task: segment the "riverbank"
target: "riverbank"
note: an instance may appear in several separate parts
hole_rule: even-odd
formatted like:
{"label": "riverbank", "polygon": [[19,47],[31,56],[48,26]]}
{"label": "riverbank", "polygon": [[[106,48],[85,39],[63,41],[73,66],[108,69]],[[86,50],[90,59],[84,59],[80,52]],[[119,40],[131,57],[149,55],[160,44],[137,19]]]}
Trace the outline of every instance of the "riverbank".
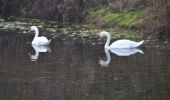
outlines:
{"label": "riverbank", "polygon": [[122,28],[115,27],[114,29],[112,28],[97,28],[92,25],[87,25],[77,24],[71,25],[73,24],[68,24],[62,25],[64,24],[58,24],[58,23],[54,21],[42,20],[37,19],[23,18],[10,17],[6,18],[1,17],[0,20],[0,29],[3,30],[14,30],[20,33],[26,34],[30,26],[35,25],[39,28],[41,33],[44,35],[51,35],[54,37],[56,37],[60,35],[65,35],[65,37],[69,37],[73,39],[76,38],[92,38],[96,37],[99,32],[104,31],[108,31],[112,35],[112,39],[118,39],[125,38],[135,40],[142,39],[142,34],[140,34],[140,32],[133,30],[126,30]]}
{"label": "riverbank", "polygon": [[19,0],[7,1],[3,0],[5,1],[0,1],[0,16],[16,16],[14,17],[20,16],[28,18],[34,18],[44,20],[52,20],[58,23],[67,24],[88,24],[93,25],[98,28],[112,28],[119,27],[128,29],[138,29],[143,31],[145,31],[141,33],[157,36],[155,37],[166,39],[170,37],[170,19],[169,21],[170,14],[169,12],[170,4],[169,0],[164,1],[158,0],[103,0],[67,0],[63,1],[53,0],[35,0],[25,1]]}

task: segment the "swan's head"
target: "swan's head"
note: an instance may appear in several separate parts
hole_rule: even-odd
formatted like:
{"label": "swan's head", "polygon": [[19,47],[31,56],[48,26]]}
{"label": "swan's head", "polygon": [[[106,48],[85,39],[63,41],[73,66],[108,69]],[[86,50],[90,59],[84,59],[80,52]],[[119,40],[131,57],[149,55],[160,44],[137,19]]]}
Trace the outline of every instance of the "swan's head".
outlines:
{"label": "swan's head", "polygon": [[31,26],[29,29],[29,32],[38,30],[39,29],[35,26]]}
{"label": "swan's head", "polygon": [[103,37],[105,37],[109,35],[109,33],[105,31],[103,31],[98,34],[98,39],[99,39]]}

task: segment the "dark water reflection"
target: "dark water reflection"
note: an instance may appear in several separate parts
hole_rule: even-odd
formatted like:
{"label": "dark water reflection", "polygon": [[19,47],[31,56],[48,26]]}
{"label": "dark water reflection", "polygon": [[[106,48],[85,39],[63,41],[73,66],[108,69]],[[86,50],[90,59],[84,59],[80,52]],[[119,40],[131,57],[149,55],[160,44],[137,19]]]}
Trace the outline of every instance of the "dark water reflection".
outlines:
{"label": "dark water reflection", "polygon": [[102,45],[93,45],[87,44],[77,43],[73,41],[67,41],[59,42],[54,40],[51,46],[51,52],[40,53],[37,61],[32,62],[28,53],[34,54],[35,52],[31,45],[28,41],[30,41],[26,35],[16,34],[8,32],[10,33],[0,33],[0,100],[170,100],[170,86],[169,88],[170,81],[170,60],[170,49],[165,48],[143,47],[144,54],[137,53],[128,57],[120,57],[114,54],[111,54],[111,61],[107,67],[102,67],[98,64],[99,56],[105,59],[105,53],[103,49]]}

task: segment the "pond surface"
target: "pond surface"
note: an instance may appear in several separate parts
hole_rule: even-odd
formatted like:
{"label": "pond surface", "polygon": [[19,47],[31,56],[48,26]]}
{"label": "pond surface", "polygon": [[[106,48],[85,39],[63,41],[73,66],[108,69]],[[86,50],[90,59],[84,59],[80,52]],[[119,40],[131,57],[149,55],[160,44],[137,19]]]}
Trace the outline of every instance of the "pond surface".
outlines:
{"label": "pond surface", "polygon": [[[128,56],[118,56],[117,54],[113,53],[103,50],[103,44],[94,44],[86,43],[78,41],[68,41],[70,40],[61,41],[58,39],[53,39],[49,48],[48,46],[47,52],[36,51],[36,49],[31,44],[32,39],[30,35],[24,34],[19,34],[14,31],[1,31],[0,34],[0,100],[170,100],[170,60],[170,48],[147,47],[146,45],[142,47],[140,52],[135,53]],[[103,63],[100,61],[103,60]]]}

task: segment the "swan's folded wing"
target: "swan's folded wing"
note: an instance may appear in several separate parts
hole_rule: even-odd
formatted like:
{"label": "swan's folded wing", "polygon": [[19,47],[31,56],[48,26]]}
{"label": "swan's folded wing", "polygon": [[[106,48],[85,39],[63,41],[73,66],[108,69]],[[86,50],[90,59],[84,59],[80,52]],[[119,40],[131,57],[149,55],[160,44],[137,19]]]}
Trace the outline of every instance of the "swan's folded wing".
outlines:
{"label": "swan's folded wing", "polygon": [[41,45],[48,45],[49,43],[48,39],[46,37],[42,36],[43,37],[39,37],[38,44]]}
{"label": "swan's folded wing", "polygon": [[110,48],[136,48],[138,46],[138,42],[133,41],[125,39],[121,39],[123,40],[118,40],[114,42],[110,45]]}

